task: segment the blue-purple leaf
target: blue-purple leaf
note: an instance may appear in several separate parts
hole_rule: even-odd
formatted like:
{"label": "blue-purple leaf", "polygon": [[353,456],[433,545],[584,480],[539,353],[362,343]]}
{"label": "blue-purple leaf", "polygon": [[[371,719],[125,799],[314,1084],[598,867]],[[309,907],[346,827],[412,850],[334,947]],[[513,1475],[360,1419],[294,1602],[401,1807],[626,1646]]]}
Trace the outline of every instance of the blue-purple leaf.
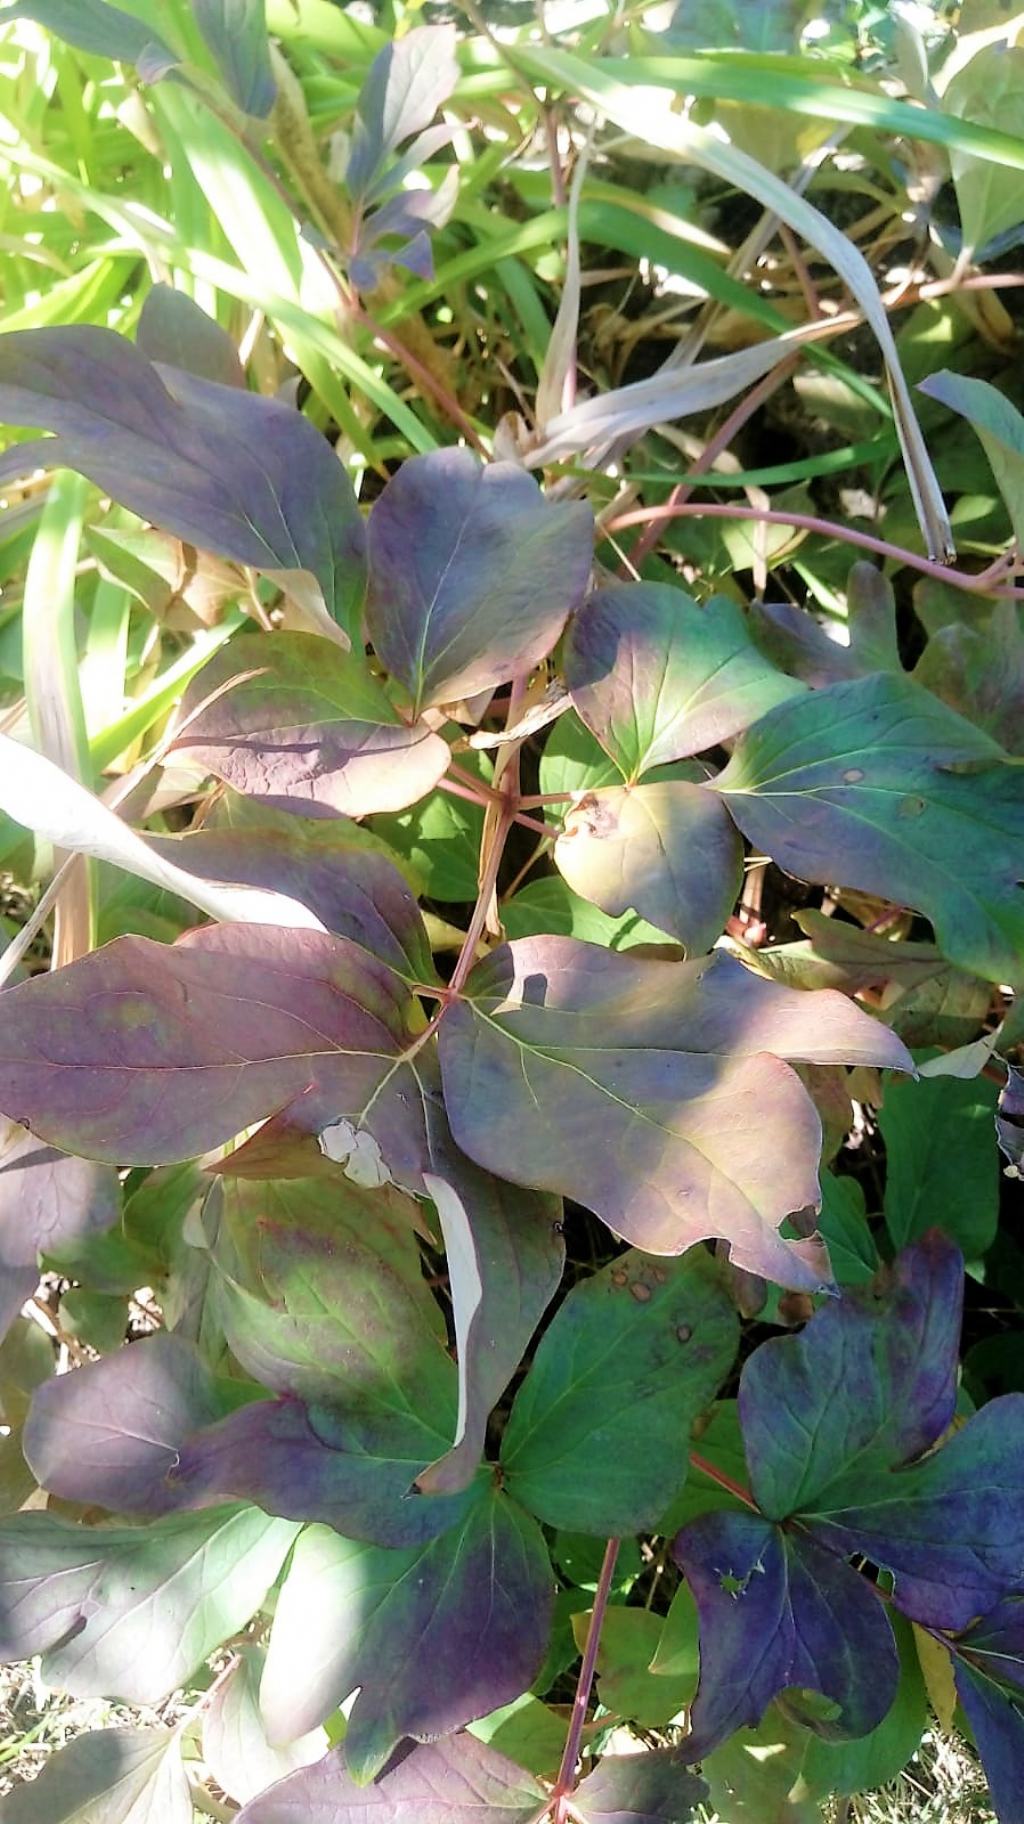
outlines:
{"label": "blue-purple leaf", "polygon": [[151,362],[183,370],[198,378],[222,385],[244,388],[245,377],[236,348],[229,335],[184,292],[164,283],[156,283],[147,294],[139,318],[135,344]]}
{"label": "blue-purple leaf", "polygon": [[375,58],[360,93],[345,180],[354,201],[368,195],[378,183],[392,157],[402,143],[429,128],[439,107],[448,99],[458,79],[454,27],[419,27],[386,44]]}
{"label": "blue-purple leaf", "polygon": [[0,1118],[0,1340],[24,1303],[32,1295],[39,1280],[39,1254],[111,1228],[120,1213],[120,1189],[114,1169],[71,1156],[46,1145]]}
{"label": "blue-purple leaf", "polygon": [[835,1716],[818,1724],[826,1734],[839,1737],[864,1735],[882,1721],[896,1694],[900,1666],[891,1628],[880,1597],[865,1579],[803,1532],[781,1530],[755,1513],[725,1513],[700,1518],[677,1537],[674,1552],[696,1599],[700,1618],[700,1679],[685,1747],[687,1759],[699,1760],[738,1728],[758,1722],[773,1697],[793,1687],[823,1693],[836,1707]]}
{"label": "blue-purple leaf", "polygon": [[603,1756],[597,1767],[577,1787],[572,1796],[573,1814],[584,1824],[686,1824],[708,1797],[706,1784],[689,1772],[679,1750],[669,1748]]}
{"label": "blue-purple leaf", "polygon": [[993,1611],[979,1619],[955,1642],[955,1686],[983,1761],[1000,1824],[1020,1824],[1024,1817],[1024,1597],[1018,1590],[1005,1598]]}
{"label": "blue-purple leaf", "polygon": [[154,82],[180,62],[179,57],[147,24],[107,0],[18,0],[0,12],[0,26],[14,19],[24,18],[33,20],[78,49],[114,60],[136,64],[144,80]]}

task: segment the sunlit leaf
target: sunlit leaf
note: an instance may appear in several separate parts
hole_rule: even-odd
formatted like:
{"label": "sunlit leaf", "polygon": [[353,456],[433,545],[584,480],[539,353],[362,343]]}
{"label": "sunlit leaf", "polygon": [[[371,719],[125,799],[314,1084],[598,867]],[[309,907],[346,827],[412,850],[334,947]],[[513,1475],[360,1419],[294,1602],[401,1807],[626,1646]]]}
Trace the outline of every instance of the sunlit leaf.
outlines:
{"label": "sunlit leaf", "polygon": [[377,653],[408,691],[416,714],[429,705],[455,701],[530,670],[553,646],[567,614],[583,598],[592,559],[592,514],[584,503],[547,503],[533,479],[514,465],[499,463],[485,467],[467,450],[446,450],[407,461],[376,501],[369,520],[370,586],[366,621]]}
{"label": "sunlit leaf", "polygon": [[233,100],[247,114],[264,119],[270,112],[275,99],[276,87],[271,68],[266,16],[266,0],[195,0],[195,19],[215,59]]}
{"label": "sunlit leaf", "polygon": [[183,704],[183,717],[191,718],[175,745],[175,753],[269,808],[325,816],[357,816],[400,809],[429,793],[450,764],[448,744],[422,722],[403,722],[359,655],[344,653],[314,634],[289,632],[270,638],[256,633],[235,639],[194,678]]}
{"label": "sunlit leaf", "polygon": [[689,964],[634,960],[564,938],[523,939],[495,953],[470,976],[467,997],[448,1008],[439,1033],[447,1108],[456,1140],[476,1161],[498,1175],[571,1196],[602,1216],[616,1232],[653,1252],[678,1254],[701,1238],[724,1236],[735,1263],[797,1287],[817,1287],[828,1274],[820,1245],[780,1240],[777,1227],[790,1212],[817,1203],[820,1132],[812,1103],[782,1057],[873,1062],[907,1067],[908,1056],[894,1038],[841,998],[809,997],[754,977],[724,955]]}
{"label": "sunlit leaf", "polygon": [[989,980],[1013,980],[1019,973],[1024,934],[1021,845],[1024,834],[1024,797],[1019,772],[1004,764],[998,745],[907,678],[881,674],[822,690],[774,710],[742,736],[725,771],[716,779],[743,834],[787,871],[803,879],[857,888],[918,909],[931,919],[940,946],[950,958]]}
{"label": "sunlit leaf", "polygon": [[0,1339],[4,1335],[22,1305],[35,1290],[39,1277],[38,1255],[70,1241],[111,1228],[120,1213],[120,1191],[115,1171],[43,1146],[30,1135],[0,1119]]}
{"label": "sunlit leaf", "polygon": [[[951,115],[1016,136],[1024,136],[1024,104],[1022,100],[1024,50],[1008,43],[987,44],[954,76],[943,96],[944,107]],[[1019,183],[1012,172],[954,147],[949,155],[960,213],[965,252],[973,256],[985,243],[1024,220]]]}
{"label": "sunlit leaf", "polygon": [[543,1789],[520,1768],[469,1735],[457,1735],[434,1744],[415,1747],[395,1760],[369,1787],[356,1783],[348,1769],[344,1749],[337,1749],[314,1767],[294,1775],[248,1805],[239,1816],[239,1824],[363,1824],[369,1816],[375,1824],[530,1824],[545,1800]]}
{"label": "sunlit leaf", "polygon": [[161,1824],[192,1824],[193,1806],[177,1732],[162,1727],[100,1729],[81,1734],[47,1756],[38,1775],[0,1800],[0,1814],[5,1824],[147,1824],[158,1818]]}
{"label": "sunlit leaf", "polygon": [[292,1772],[318,1761],[328,1750],[328,1739],[323,1729],[314,1729],[274,1748],[268,1741],[259,1706],[259,1687],[266,1656],[263,1649],[246,1644],[239,1649],[238,1663],[225,1682],[218,1687],[203,1719],[203,1759],[218,1785],[235,1800],[243,1804]]}
{"label": "sunlit leaf", "polygon": [[694,1251],[680,1261],[662,1261],[635,1253],[624,1254],[574,1288],[546,1332],[513,1408],[501,1443],[507,1489],[548,1524],[599,1535],[618,1535],[652,1530],[681,1485],[686,1472],[685,1445],[692,1419],[714,1397],[733,1363],[738,1341],[737,1321],[723,1281],[706,1255]]}

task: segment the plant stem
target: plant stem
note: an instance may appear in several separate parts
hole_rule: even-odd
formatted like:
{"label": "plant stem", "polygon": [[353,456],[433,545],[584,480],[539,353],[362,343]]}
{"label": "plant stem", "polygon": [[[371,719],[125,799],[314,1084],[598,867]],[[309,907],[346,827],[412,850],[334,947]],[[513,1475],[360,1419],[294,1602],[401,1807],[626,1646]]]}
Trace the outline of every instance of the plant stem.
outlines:
{"label": "plant stem", "polygon": [[964,572],[838,523],[801,513],[728,504],[681,503],[633,510],[616,517],[606,529],[614,532],[635,525],[681,517],[715,517],[754,521],[805,530],[842,541],[916,569],[923,574],[969,592],[1024,600],[1024,589],[992,587],[987,580],[992,569],[976,574]]}
{"label": "plant stem", "polygon": [[732,1494],[753,1510],[757,1511],[757,1505],[748,1489],[696,1452],[690,1451],[689,1456],[690,1464],[718,1485]]}
{"label": "plant stem", "polygon": [[619,1538],[610,1538],[607,1542],[576,1690],[567,1738],[553,1793],[552,1824],[566,1824],[569,1814],[567,1801],[574,1787],[584,1724],[595,1672],[601,1631],[608,1602],[620,1545]]}

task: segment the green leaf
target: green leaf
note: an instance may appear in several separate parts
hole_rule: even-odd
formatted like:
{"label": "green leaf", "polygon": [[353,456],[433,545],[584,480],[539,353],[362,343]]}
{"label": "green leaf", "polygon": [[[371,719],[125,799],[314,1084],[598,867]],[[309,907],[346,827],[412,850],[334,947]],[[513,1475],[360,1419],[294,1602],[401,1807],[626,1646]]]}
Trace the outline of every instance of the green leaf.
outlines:
{"label": "green leaf", "polygon": [[566,1727],[564,1720],[532,1694],[526,1693],[471,1725],[468,1733],[534,1774],[553,1776],[557,1771],[565,1743]]}
{"label": "green leaf", "polygon": [[821,1809],[816,1799],[809,1798],[803,1780],[803,1767],[812,1736],[776,1702],[756,1727],[741,1729],[703,1760],[702,1771],[710,1787],[711,1799],[717,1815],[730,1824],[820,1824]]}
{"label": "green leaf", "polygon": [[633,911],[679,941],[691,955],[705,953],[721,933],[742,885],[743,846],[720,801],[701,785],[674,781],[604,788],[583,797],[569,811],[554,850],[555,861],[570,887],[614,918]]}
{"label": "green leaf", "polygon": [[301,1535],[277,1602],[261,1689],[261,1706],[271,1742],[287,1741],[315,1726],[359,1687],[346,1735],[346,1761],[354,1777],[362,1784],[381,1770],[401,1738],[434,1739],[506,1704],[527,1689],[543,1658],[550,1623],[552,1580],[547,1550],[537,1524],[491,1485],[484,1488],[461,1524],[423,1548],[392,1550],[349,1542],[327,1527],[310,1527]]}
{"label": "green leaf", "polygon": [[[664,1624],[661,1617],[643,1609],[612,1605],[606,1610],[598,1651],[598,1694],[602,1705],[617,1717],[635,1722],[643,1728],[661,1728],[677,1719],[693,1694],[696,1675],[663,1676],[649,1670],[659,1647]],[[579,1650],[584,1650],[590,1623],[590,1612],[573,1616],[573,1628]]]}
{"label": "green leaf", "polygon": [[958,621],[938,630],[931,638],[914,671],[914,678],[962,715],[984,729],[1011,754],[1024,754],[1024,631],[1019,604],[1010,600],[997,601],[988,620],[976,627]]}
{"label": "green leaf", "polygon": [[684,51],[704,49],[719,51],[726,48],[762,53],[790,52],[795,49],[803,21],[809,10],[806,0],[695,0],[681,0],[664,35],[665,42]]}
{"label": "green leaf", "polygon": [[977,433],[1010,516],[1018,546],[1024,545],[1024,418],[1013,403],[1003,393],[986,381],[942,369],[920,383],[919,389],[968,421]]}
{"label": "green leaf", "polygon": [[[946,113],[976,125],[1024,138],[1024,49],[1004,43],[985,45],[951,80],[943,98]],[[953,145],[950,151],[952,173],[960,212],[965,254],[972,255],[990,240],[1024,221],[1019,178],[1012,170],[974,157],[971,153]]]}
{"label": "green leaf", "polygon": [[655,766],[696,754],[739,732],[786,698],[803,694],[803,687],[774,667],[754,645],[741,612],[727,597],[716,597],[701,607],[683,590],[663,584],[641,583],[602,589],[591,595],[573,618],[566,640],[565,673],[577,712],[630,784]]}
{"label": "green leaf", "polygon": [[155,81],[178,63],[179,58],[158,35],[132,14],[104,0],[17,0],[17,4],[7,7],[0,15],[0,26],[13,19],[26,18],[36,21],[76,48],[115,60],[135,63],[148,81]]}
{"label": "green leaf", "polygon": [[640,945],[664,945],[671,941],[666,933],[660,931],[632,912],[615,919],[573,892],[561,876],[551,875],[532,881],[501,906],[502,923],[508,938],[515,938],[552,933],[570,936],[614,950],[627,950]]}
{"label": "green leaf", "polygon": [[[473,903],[477,894],[479,857],[484,817],[482,806],[438,789],[408,810],[374,817],[372,827],[419,875],[426,897],[445,903]],[[491,764],[484,755],[462,756],[462,761],[489,783],[492,773]]]}
{"label": "green leaf", "polygon": [[720,1273],[709,1257],[695,1250],[681,1260],[659,1260],[634,1252],[623,1255],[573,1289],[546,1332],[513,1407],[502,1443],[502,1460],[508,1490],[548,1524],[603,1536],[652,1530],[686,1477],[686,1439],[694,1417],[711,1401],[735,1360],[739,1326]]}
{"label": "green leaf", "polygon": [[776,709],[742,736],[726,769],[716,781],[744,835],[782,867],[803,880],[854,887],[918,909],[932,921],[940,946],[951,959],[991,981],[1018,979],[1024,950],[1024,902],[1019,885],[1024,834],[1024,792],[1019,772],[1005,763],[998,745],[908,679],[882,674],[832,686]]}
{"label": "green leaf", "polygon": [[968,1261],[974,1261],[992,1245],[999,1224],[1000,1168],[994,1125],[999,1086],[983,1077],[932,1076],[889,1084],[878,1120],[886,1148],[885,1219],[896,1249],[915,1241],[932,1225],[940,1226],[958,1244]]}
{"label": "green leaf", "polygon": [[1,1824],[157,1824],[193,1824],[192,1797],[182,1761],[180,1734],[164,1727],[93,1730],[80,1735],[47,1757],[38,1776],[0,1799]]}
{"label": "green leaf", "polygon": [[815,1735],[811,1739],[803,1769],[805,1779],[813,1794],[821,1797],[842,1796],[883,1786],[896,1777],[918,1749],[927,1721],[927,1695],[911,1624],[894,1611],[890,1616],[900,1655],[900,1680],[894,1703],[884,1720],[865,1737],[835,1744]]}
{"label": "green leaf", "polygon": [[[830,1258],[837,1283],[841,1286],[853,1286],[865,1284],[872,1279],[880,1264],[877,1248],[866,1217],[864,1193],[857,1179],[823,1170],[821,1177],[822,1208],[819,1218],[819,1228],[828,1245]],[[886,1101],[897,1094],[898,1085],[890,1085],[886,1091]]]}
{"label": "green leaf", "polygon": [[250,1619],[276,1577],[297,1529],[293,1524],[238,1506],[161,1519],[144,1527],[83,1527],[48,1513],[22,1513],[0,1524],[0,1657],[17,1660],[42,1652],[44,1678],[78,1696],[118,1696],[131,1703],[153,1706],[189,1679],[207,1656]]}

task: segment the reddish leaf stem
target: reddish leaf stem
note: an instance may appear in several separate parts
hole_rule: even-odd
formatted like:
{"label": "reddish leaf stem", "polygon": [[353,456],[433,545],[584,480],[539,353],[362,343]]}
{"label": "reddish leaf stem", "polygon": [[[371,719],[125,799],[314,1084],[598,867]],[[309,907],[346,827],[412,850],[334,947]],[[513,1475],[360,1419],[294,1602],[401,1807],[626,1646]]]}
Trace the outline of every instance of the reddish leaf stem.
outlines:
{"label": "reddish leaf stem", "polygon": [[601,1632],[610,1594],[620,1543],[617,1538],[610,1538],[607,1542],[581,1665],[566,1742],[552,1797],[552,1824],[566,1824],[570,1815],[569,1798],[574,1787],[584,1724],[595,1672]]}
{"label": "reddish leaf stem", "polygon": [[[754,521],[805,530],[842,541],[916,569],[921,573],[969,592],[1024,600],[1024,588],[992,586],[989,578],[996,565],[976,574],[964,572],[918,555],[906,549],[832,521],[796,512],[755,508],[749,505],[681,503],[630,510],[611,521],[606,530],[618,531],[634,525],[682,517],[714,517]],[[1006,568],[999,559],[999,570]]]}
{"label": "reddish leaf stem", "polygon": [[692,1466],[718,1485],[732,1494],[753,1510],[757,1511],[757,1504],[749,1490],[698,1453],[691,1451],[688,1457]]}

